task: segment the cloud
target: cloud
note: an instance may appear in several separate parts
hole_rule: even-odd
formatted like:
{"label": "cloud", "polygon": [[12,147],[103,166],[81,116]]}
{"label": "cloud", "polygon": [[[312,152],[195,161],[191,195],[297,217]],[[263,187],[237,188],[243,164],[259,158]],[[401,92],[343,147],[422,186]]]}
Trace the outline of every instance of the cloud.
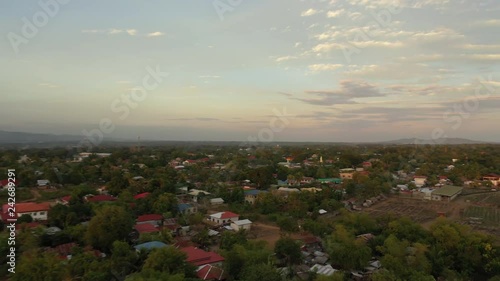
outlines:
{"label": "cloud", "polygon": [[164,33],[157,31],[155,32],[149,33],[145,36],[150,37],[156,37],[163,36],[164,34]]}
{"label": "cloud", "polygon": [[339,9],[341,10],[332,11],[328,11],[327,13],[327,17],[330,18],[335,18],[345,13],[345,10],[343,9]]}
{"label": "cloud", "polygon": [[312,8],[311,8],[307,10],[302,12],[301,15],[302,17],[306,17],[314,15],[318,13],[319,13],[319,11]]}
{"label": "cloud", "polygon": [[216,79],[220,78],[220,76],[214,75],[202,75],[198,77],[201,78],[209,78]]}
{"label": "cloud", "polygon": [[419,42],[424,41],[441,41],[445,40],[447,41],[457,39],[462,39],[466,37],[456,31],[449,28],[438,28],[433,30],[425,32],[418,32],[412,35],[412,39],[415,41]]}
{"label": "cloud", "polygon": [[474,25],[482,27],[493,27],[500,26],[500,19],[491,19],[487,20],[481,20],[474,23]]}
{"label": "cloud", "polygon": [[377,87],[373,85],[363,81],[348,80],[344,80],[340,82],[340,88],[335,90],[312,90],[306,91],[306,94],[316,96],[316,98],[290,98],[297,100],[310,104],[315,105],[327,106],[343,104],[355,104],[354,99],[362,98],[375,97],[382,97],[386,94],[381,93]]}
{"label": "cloud", "polygon": [[294,56],[282,56],[284,57],[279,57],[274,60],[277,62],[281,62],[290,60],[295,59],[297,58]]}
{"label": "cloud", "polygon": [[343,65],[341,64],[312,64],[314,65],[309,65],[309,69],[314,72],[327,71],[332,71],[343,67]]}
{"label": "cloud", "polygon": [[108,29],[96,29],[86,30],[82,30],[82,33],[105,34],[112,35],[123,34],[125,33],[131,36],[135,36],[137,34],[137,30],[135,29],[122,29],[110,28]]}
{"label": "cloud", "polygon": [[318,44],[314,47],[313,47],[312,51],[316,53],[324,53],[329,52],[336,49],[342,50],[345,46],[341,44],[337,43],[320,43],[322,44]]}
{"label": "cloud", "polygon": [[95,30],[82,30],[82,33],[103,33],[106,31],[104,30],[97,30],[93,29]]}
{"label": "cloud", "polygon": [[125,32],[125,30],[115,29],[110,29],[108,32],[108,34],[119,34]]}
{"label": "cloud", "polygon": [[137,34],[137,30],[135,29],[129,29],[125,31],[129,34],[129,35],[134,36]]}

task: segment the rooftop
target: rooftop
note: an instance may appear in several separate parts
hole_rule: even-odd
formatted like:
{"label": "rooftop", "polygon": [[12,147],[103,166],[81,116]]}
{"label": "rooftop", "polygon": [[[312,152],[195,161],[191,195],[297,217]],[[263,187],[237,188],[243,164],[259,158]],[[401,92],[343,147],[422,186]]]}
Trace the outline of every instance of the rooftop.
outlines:
{"label": "rooftop", "polygon": [[215,267],[211,265],[205,265],[200,268],[197,273],[198,278],[204,280],[223,280],[224,270],[218,267]]}
{"label": "rooftop", "polygon": [[203,250],[199,249],[195,247],[187,247],[179,249],[185,253],[186,253],[187,257],[186,261],[195,265],[198,266],[206,265],[224,261],[223,257],[214,252],[207,252]]}
{"label": "rooftop", "polygon": [[244,191],[244,195],[247,196],[247,195],[251,195],[255,196],[261,193],[264,193],[268,191],[256,190],[258,189],[251,189],[253,190],[248,190]]}
{"label": "rooftop", "polygon": [[220,219],[227,219],[237,217],[239,217],[239,215],[228,211],[229,212],[221,212],[210,215],[210,217],[212,217]]}
{"label": "rooftop", "polygon": [[134,199],[137,199],[135,200],[145,198],[152,193],[148,192],[143,192],[145,193],[141,193],[134,196]]}
{"label": "rooftop", "polygon": [[139,222],[151,221],[156,220],[162,220],[163,218],[163,216],[159,214],[145,214],[147,215],[142,215],[138,217],[136,221]]}
{"label": "rooftop", "polygon": [[150,241],[152,242],[148,242],[141,244],[137,245],[134,247],[137,251],[138,250],[144,249],[149,251],[154,249],[167,247],[168,245],[162,242],[158,241]]}
{"label": "rooftop", "polygon": [[244,225],[250,224],[253,222],[247,219],[245,219],[243,220],[234,221],[233,223],[239,226]]}
{"label": "rooftop", "polygon": [[440,188],[433,191],[432,194],[435,195],[449,196],[450,197],[459,193],[463,190],[463,187],[455,186],[444,186]]}
{"label": "rooftop", "polygon": [[[15,205],[15,209],[16,213],[28,213],[42,211],[48,211],[50,208],[50,203],[46,202],[47,203],[36,203],[30,202],[28,203],[18,203]],[[2,209],[3,213],[7,213],[9,206],[8,204],[4,204]]]}
{"label": "rooftop", "polygon": [[115,201],[118,199],[110,195],[95,195],[86,197],[87,202],[102,202],[111,201]]}
{"label": "rooftop", "polygon": [[179,204],[178,205],[178,210],[181,212],[188,209],[192,208],[192,205],[190,204],[185,203],[181,203]]}
{"label": "rooftop", "polygon": [[148,223],[143,223],[145,224],[137,224],[136,223],[135,228],[140,234],[145,233],[150,233],[159,232],[158,228],[156,227],[152,224]]}

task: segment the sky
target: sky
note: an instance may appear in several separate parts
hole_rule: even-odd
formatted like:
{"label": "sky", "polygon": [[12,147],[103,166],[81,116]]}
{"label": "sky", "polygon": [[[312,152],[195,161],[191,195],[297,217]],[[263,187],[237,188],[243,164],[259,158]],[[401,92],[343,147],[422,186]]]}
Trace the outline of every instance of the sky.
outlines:
{"label": "sky", "polygon": [[0,1],[0,91],[2,99],[0,114],[0,130],[24,132],[102,136],[108,138],[171,140],[207,140],[267,142],[272,141],[380,141],[414,137],[421,138],[457,137],[487,141],[500,141],[498,123],[500,116],[500,2],[496,0],[258,0],[158,1],[116,0],[42,0],[38,1]]}

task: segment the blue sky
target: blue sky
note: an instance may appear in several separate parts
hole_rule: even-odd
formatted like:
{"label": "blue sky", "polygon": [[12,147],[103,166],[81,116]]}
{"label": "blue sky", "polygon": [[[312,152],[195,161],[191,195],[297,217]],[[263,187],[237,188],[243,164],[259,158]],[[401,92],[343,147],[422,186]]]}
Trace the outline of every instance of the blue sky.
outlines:
{"label": "blue sky", "polygon": [[[438,132],[445,136],[500,141],[500,133],[495,129],[500,118],[500,34],[500,2],[493,0],[391,0],[265,1],[261,0],[169,1],[70,1],[42,0],[38,1],[1,1],[0,6],[1,62],[0,89],[3,107],[0,113],[0,129],[14,131],[81,134],[82,130],[98,129],[100,120],[109,119],[116,127],[106,137],[178,140],[221,140],[244,141],[270,128],[273,132],[272,139],[278,141],[375,141],[411,137],[430,138]],[[143,84],[148,67],[170,73],[168,77],[147,93],[147,98],[130,108],[130,114],[123,118],[112,109],[112,104]],[[45,12],[39,3],[57,3],[58,10],[29,39],[23,34],[24,18],[33,23],[33,16]],[[276,111],[288,113],[283,130],[272,126]],[[24,38],[23,43],[13,43],[13,38]]]}

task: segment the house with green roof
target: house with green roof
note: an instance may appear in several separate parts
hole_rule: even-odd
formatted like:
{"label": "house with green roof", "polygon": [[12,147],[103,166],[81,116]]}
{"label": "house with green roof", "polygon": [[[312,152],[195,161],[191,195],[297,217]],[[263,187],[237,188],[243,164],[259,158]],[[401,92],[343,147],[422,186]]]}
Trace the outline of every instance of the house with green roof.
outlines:
{"label": "house with green roof", "polygon": [[456,198],[462,192],[463,188],[464,187],[446,185],[442,187],[434,190],[433,190],[431,194],[431,199],[435,201],[445,201],[449,202]]}

